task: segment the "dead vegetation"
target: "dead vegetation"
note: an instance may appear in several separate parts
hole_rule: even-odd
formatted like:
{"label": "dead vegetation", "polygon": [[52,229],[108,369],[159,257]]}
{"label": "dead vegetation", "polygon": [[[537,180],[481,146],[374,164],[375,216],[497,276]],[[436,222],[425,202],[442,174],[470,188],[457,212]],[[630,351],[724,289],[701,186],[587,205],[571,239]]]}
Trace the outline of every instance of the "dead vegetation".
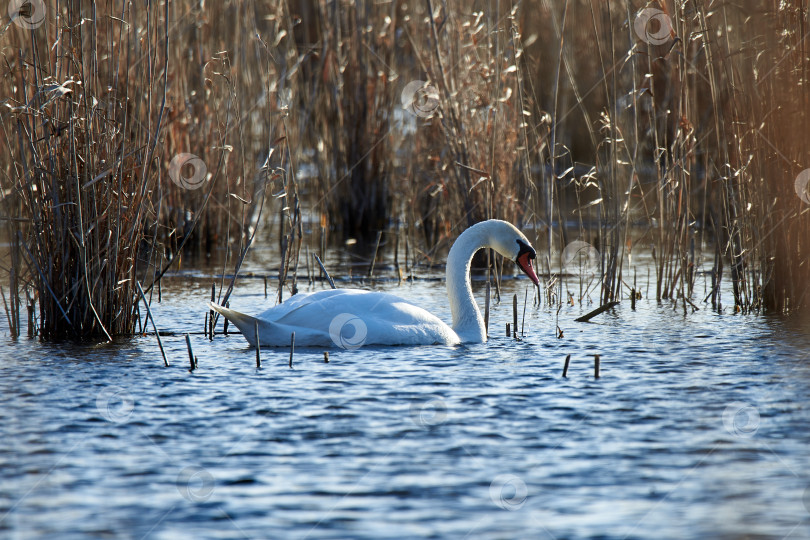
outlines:
{"label": "dead vegetation", "polygon": [[[138,323],[136,280],[148,287],[167,270],[183,266],[183,260],[225,250],[223,269],[238,269],[258,225],[269,222],[280,242],[279,295],[292,294],[307,249],[323,254],[331,237],[398,246],[407,267],[432,262],[465,227],[484,218],[502,218],[526,228],[539,250],[539,270],[550,277],[547,299],[584,301],[593,291],[601,304],[627,297],[634,278],[634,255],[645,250],[654,253],[655,298],[687,311],[704,303],[721,309],[720,280],[731,279],[735,298],[724,301],[743,311],[787,312],[810,306],[810,181],[810,153],[802,138],[808,115],[807,13],[800,2],[622,2],[530,0],[518,3],[416,0],[387,2],[302,0],[286,3],[257,1],[120,3],[42,2],[44,21],[27,29],[30,13],[2,21],[0,91],[0,208],[9,243],[3,301],[13,336],[27,327],[44,338],[109,336],[134,332]],[[565,249],[578,240],[596,249],[595,271],[571,291],[552,276],[572,271]],[[708,297],[695,289],[699,272],[712,274]],[[491,263],[497,276],[505,265],[496,257]]]}

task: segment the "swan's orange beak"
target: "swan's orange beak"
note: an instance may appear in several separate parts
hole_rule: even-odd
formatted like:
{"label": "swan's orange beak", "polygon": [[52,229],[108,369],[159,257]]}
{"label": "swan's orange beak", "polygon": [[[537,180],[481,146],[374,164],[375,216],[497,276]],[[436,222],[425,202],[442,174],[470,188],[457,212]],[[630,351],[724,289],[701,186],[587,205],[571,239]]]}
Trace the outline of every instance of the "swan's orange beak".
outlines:
{"label": "swan's orange beak", "polygon": [[530,279],[535,285],[539,285],[539,280],[534,271],[531,261],[534,257],[532,253],[528,251],[524,251],[517,256],[516,263],[521,269]]}

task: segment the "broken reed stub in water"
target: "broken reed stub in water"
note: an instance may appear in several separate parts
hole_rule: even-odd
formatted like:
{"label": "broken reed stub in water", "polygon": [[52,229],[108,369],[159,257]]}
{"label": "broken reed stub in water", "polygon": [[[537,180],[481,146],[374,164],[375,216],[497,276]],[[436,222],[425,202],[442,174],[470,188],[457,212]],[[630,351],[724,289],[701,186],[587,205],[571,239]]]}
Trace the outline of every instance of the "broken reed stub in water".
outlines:
{"label": "broken reed stub in water", "polygon": [[525,334],[524,335],[525,327],[525,319],[526,309],[528,294],[528,287],[527,287],[525,292],[524,299],[524,306],[521,324],[521,332],[520,337],[523,338]]}
{"label": "broken reed stub in water", "polygon": [[594,378],[597,379],[600,377],[600,355],[595,353],[594,358]]}
{"label": "broken reed stub in water", "polygon": [[194,357],[191,343],[190,334],[186,332],[185,337],[189,356],[190,366],[189,372],[197,368],[197,359]]}
{"label": "broken reed stub in water", "polygon": [[569,353],[565,358],[563,371],[562,376],[563,378],[567,378],[567,374],[571,355]]}
{"label": "broken reed stub in water", "polygon": [[574,320],[577,322],[588,322],[592,318],[620,304],[621,303],[617,301],[607,303],[592,311]]}
{"label": "broken reed stub in water", "polygon": [[635,310],[636,298],[636,292],[635,288],[632,288],[631,291],[631,309],[634,310]]}
{"label": "broken reed stub in water", "polygon": [[324,363],[329,363],[329,353],[328,351],[324,351],[323,355],[324,357]]}
{"label": "broken reed stub in water", "polygon": [[31,302],[27,302],[28,324],[28,338],[33,338],[35,335],[35,305]]}
{"label": "broken reed stub in water", "polygon": [[[214,311],[210,309],[209,318],[209,339],[213,340],[214,335],[215,315]],[[211,297],[211,303],[215,303],[216,299],[216,284],[212,282]]]}
{"label": "broken reed stub in water", "polygon": [[256,367],[261,368],[260,345],[258,325],[258,321],[254,321],[254,328],[256,343]]}
{"label": "broken reed stub in water", "polygon": [[518,325],[518,301],[517,294],[513,294],[513,326],[512,324],[513,331],[513,336],[515,339],[519,339],[518,332],[517,333]]}
{"label": "broken reed stub in water", "polygon": [[484,316],[485,330],[485,334],[488,338],[488,327],[490,312],[490,305],[491,285],[488,279],[486,284],[485,299],[485,312]]}
{"label": "broken reed stub in water", "polygon": [[[226,316],[225,318],[224,316],[223,331],[225,336],[229,335],[228,334],[229,321]],[[229,308],[229,302],[226,302],[225,305],[226,308]]]}
{"label": "broken reed stub in water", "polygon": [[295,342],[295,332],[292,332],[291,335],[290,349],[289,364],[289,368],[292,368],[293,366],[294,344]]}
{"label": "broken reed stub in water", "polygon": [[510,328],[510,323],[507,322],[505,326],[506,330],[506,337],[511,337]]}

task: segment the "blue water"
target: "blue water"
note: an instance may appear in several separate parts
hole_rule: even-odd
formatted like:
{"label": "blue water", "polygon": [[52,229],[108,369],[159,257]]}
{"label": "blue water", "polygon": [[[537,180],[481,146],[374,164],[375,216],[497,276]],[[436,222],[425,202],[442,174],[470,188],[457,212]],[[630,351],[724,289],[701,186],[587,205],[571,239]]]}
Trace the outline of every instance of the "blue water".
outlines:
{"label": "blue water", "polygon": [[[255,354],[239,335],[192,338],[200,368],[190,374],[184,337],[163,337],[171,367],[164,366],[154,337],[138,337],[103,346],[47,345],[26,339],[11,341],[4,322],[0,332],[0,538],[602,538],[810,538],[810,338],[806,321],[715,313],[705,307],[688,315],[644,298],[633,312],[628,302],[586,325],[572,320],[595,306],[527,307],[524,340],[517,342],[504,336],[505,323],[511,321],[511,300],[494,306],[488,344],[453,347],[331,349],[328,365],[321,350],[296,348],[293,369],[289,369],[289,349],[262,350],[263,368],[255,368]],[[153,309],[163,330],[201,332],[211,281],[170,278],[163,283],[163,301]],[[382,286],[450,320],[442,282]],[[267,305],[262,281],[242,279],[230,304],[249,313]],[[517,291],[522,306],[526,280],[505,282],[504,298]],[[593,378],[593,353],[601,356],[601,379]],[[565,355],[572,356],[567,380],[561,377]],[[561,340],[555,336],[555,323],[565,332]]]}

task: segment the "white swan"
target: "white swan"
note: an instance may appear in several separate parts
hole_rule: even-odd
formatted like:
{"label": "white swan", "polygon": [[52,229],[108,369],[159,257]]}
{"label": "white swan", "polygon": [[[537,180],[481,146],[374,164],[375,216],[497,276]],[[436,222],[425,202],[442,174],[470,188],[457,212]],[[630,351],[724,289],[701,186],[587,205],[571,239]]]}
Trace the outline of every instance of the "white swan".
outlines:
{"label": "white swan", "polygon": [[253,347],[257,344],[255,324],[258,323],[260,346],[285,346],[290,343],[291,333],[295,331],[295,344],[302,346],[339,346],[345,348],[354,348],[364,345],[417,345],[440,344],[452,345],[464,342],[485,342],[487,338],[483,319],[473,296],[470,280],[470,266],[473,255],[481,248],[492,248],[505,257],[514,261],[536,286],[539,282],[531,265],[536,254],[528,240],[518,229],[508,222],[497,220],[488,220],[470,227],[459,236],[449,252],[446,267],[446,282],[453,322],[452,328],[431,313],[396,296],[387,293],[348,289],[323,290],[311,293],[300,293],[254,317],[209,302],[209,307],[223,315],[239,328],[243,335]]}

